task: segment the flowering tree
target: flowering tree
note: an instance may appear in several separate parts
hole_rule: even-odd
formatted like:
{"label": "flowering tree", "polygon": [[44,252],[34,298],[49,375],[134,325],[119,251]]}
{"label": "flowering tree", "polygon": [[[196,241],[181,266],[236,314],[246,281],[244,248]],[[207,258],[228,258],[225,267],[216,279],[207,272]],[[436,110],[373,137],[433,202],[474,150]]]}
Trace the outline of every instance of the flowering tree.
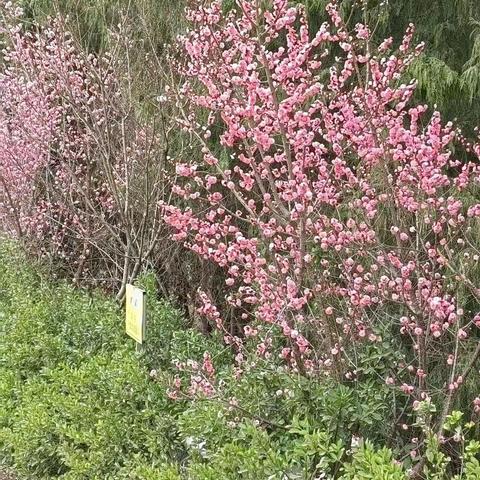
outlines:
{"label": "flowering tree", "polygon": [[123,297],[126,282],[135,278],[144,262],[154,253],[164,230],[156,203],[165,193],[166,150],[164,142],[168,126],[159,122],[150,127],[134,113],[131,98],[132,73],[128,64],[129,39],[118,34],[115,53],[98,57],[81,51],[59,17],[46,26],[30,32],[22,23],[22,10],[7,2],[3,8],[2,28],[6,46],[3,57],[4,67],[0,76],[0,215],[2,230],[24,239],[34,252],[48,258],[76,281],[87,281],[117,289],[119,298]]}
{"label": "flowering tree", "polygon": [[[404,362],[391,366],[391,374],[385,381],[420,403],[436,393],[443,406],[436,432],[441,437],[443,420],[452,407],[455,396],[476,363],[480,350],[474,326],[480,326],[479,297],[475,276],[479,252],[475,237],[480,211],[477,195],[480,147],[467,145],[452,124],[443,125],[438,112],[429,113],[426,105],[411,106],[415,83],[401,84],[402,74],[423,46],[412,47],[413,25],[409,28],[397,52],[392,52],[392,38],[373,48],[368,25],[356,24],[350,33],[333,3],[327,7],[331,22],[310,33],[303,8],[289,6],[287,0],[239,0],[231,13],[222,14],[222,1],[201,2],[187,13],[194,28],[180,40],[182,59],[174,65],[185,81],[168,92],[178,109],[178,122],[202,147],[202,160],[179,159],[175,192],[185,205],[164,204],[164,216],[176,240],[226,270],[227,301],[244,311],[238,320],[246,336],[258,337],[258,355],[278,354],[301,373],[325,372],[341,380],[355,375],[355,344],[381,341],[381,332],[396,327],[403,337],[399,341],[407,354]],[[201,312],[226,333],[221,313],[204,292],[200,292]],[[280,332],[285,340],[279,350],[274,350],[271,332]],[[241,340],[226,334],[226,341],[240,345]],[[462,158],[455,155],[453,146],[466,152]]]}

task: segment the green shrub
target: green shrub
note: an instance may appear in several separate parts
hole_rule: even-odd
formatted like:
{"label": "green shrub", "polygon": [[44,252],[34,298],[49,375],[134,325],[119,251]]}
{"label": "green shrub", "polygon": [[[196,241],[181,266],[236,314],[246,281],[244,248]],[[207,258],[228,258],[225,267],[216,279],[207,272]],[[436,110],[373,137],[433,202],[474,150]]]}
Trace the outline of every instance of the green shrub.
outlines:
{"label": "green shrub", "polygon": [[165,462],[174,454],[171,450],[176,444],[174,420],[168,413],[170,403],[166,399],[164,389],[150,380],[147,375],[138,368],[138,363],[134,355],[121,352],[117,354],[98,355],[79,367],[59,367],[24,386],[22,393],[22,398],[15,411],[9,429],[1,434],[1,441],[11,446],[15,466],[23,472],[32,472],[43,479],[61,475],[71,479],[107,478],[133,460],[154,463]]}
{"label": "green shrub", "polygon": [[[358,352],[357,379],[340,384],[329,378],[307,378],[290,372],[271,361],[256,360],[256,367],[250,370],[247,350],[244,374],[237,378],[232,375],[232,352],[214,337],[206,337],[191,328],[167,301],[157,301],[153,276],[141,277],[139,284],[148,291],[148,327],[147,341],[141,354],[135,353],[134,342],[125,335],[123,313],[113,302],[99,294],[76,290],[62,282],[46,282],[39,266],[30,267],[14,245],[0,242],[0,464],[9,465],[28,478],[74,480],[312,480],[318,478],[350,480],[405,480],[406,469],[394,462],[394,453],[386,448],[378,449],[387,436],[390,400],[383,381],[387,367],[380,358],[396,361],[394,350],[388,344]],[[215,360],[217,393],[211,398],[172,401],[166,394],[174,375],[179,374],[186,383],[191,373],[176,371],[173,361],[200,360],[207,350]],[[464,422],[460,413],[447,418],[446,430],[460,434],[470,440],[458,446],[464,468],[455,480],[473,480],[479,473],[479,444],[472,436],[475,430],[473,422]],[[439,444],[431,441],[428,446],[427,478],[446,479],[457,473]],[[363,442],[349,451],[353,433],[357,433],[378,443]]]}
{"label": "green shrub", "polygon": [[344,465],[344,474],[340,480],[407,480],[407,476],[402,467],[396,464],[393,459],[391,451],[386,448],[376,451],[370,442],[366,442],[354,453],[352,463]]}
{"label": "green shrub", "polygon": [[[27,267],[18,252],[8,244],[0,244],[0,287],[5,293],[0,299],[0,460],[12,465],[20,472],[40,478],[91,479],[118,478],[117,473],[125,478],[148,478],[148,472],[178,457],[174,412],[177,405],[166,398],[166,386],[152,381],[147,370],[134,352],[133,342],[124,335],[123,316],[114,303],[101,296],[78,291],[62,283],[49,284]],[[126,470],[136,472],[137,477],[130,477]],[[177,315],[170,306],[171,318]]]}

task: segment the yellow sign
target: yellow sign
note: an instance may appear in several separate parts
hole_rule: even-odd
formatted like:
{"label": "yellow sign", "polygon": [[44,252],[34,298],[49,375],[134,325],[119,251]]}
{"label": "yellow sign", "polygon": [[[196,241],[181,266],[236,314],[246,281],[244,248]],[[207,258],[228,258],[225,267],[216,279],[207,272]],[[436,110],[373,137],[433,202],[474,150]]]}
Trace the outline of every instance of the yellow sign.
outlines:
{"label": "yellow sign", "polygon": [[145,336],[145,292],[139,288],[129,284],[127,284],[126,289],[126,333],[138,343],[142,344]]}

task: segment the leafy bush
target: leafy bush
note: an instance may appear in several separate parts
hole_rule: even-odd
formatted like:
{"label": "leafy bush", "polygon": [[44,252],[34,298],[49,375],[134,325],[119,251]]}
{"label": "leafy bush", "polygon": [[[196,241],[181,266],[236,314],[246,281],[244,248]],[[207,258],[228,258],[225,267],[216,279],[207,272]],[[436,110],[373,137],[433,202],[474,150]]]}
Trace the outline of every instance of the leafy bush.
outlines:
{"label": "leafy bush", "polygon": [[369,442],[363,445],[354,453],[352,463],[344,467],[344,473],[341,480],[378,480],[382,479],[395,480],[407,480],[408,477],[400,465],[395,463],[391,453],[388,449],[383,449],[376,452]]}
{"label": "leafy bush", "polygon": [[[0,243],[0,313],[0,449],[2,461],[15,467],[17,471],[37,478],[90,479],[124,478],[176,480],[182,478],[211,479],[218,478],[245,479],[282,478],[283,472],[298,476],[309,470],[336,468],[339,473],[343,453],[342,440],[331,436],[333,422],[324,409],[326,388],[302,377],[293,376],[284,370],[265,370],[263,376],[257,368],[234,383],[230,373],[230,355],[221,349],[216,357],[224,367],[220,373],[225,383],[223,394],[226,399],[235,394],[237,405],[219,398],[171,401],[167,395],[167,386],[176,372],[171,361],[198,357],[207,348],[218,349],[218,340],[206,338],[187,328],[180,315],[164,301],[156,301],[151,279],[145,277],[142,281],[149,293],[149,331],[145,352],[139,357],[123,332],[123,318],[115,304],[102,296],[76,290],[65,284],[45,282],[42,275],[27,266],[24,257],[9,243]],[[304,420],[298,419],[299,403],[305,406]]]}
{"label": "leafy bush", "polygon": [[[375,380],[383,367],[371,359],[379,353],[368,349],[363,355],[372,367],[360,373],[356,381],[339,385],[331,378],[320,379],[294,374],[279,363],[249,357],[257,363],[235,379],[232,373],[232,354],[215,338],[208,338],[189,328],[185,321],[166,301],[156,301],[153,278],[145,275],[139,282],[148,291],[149,325],[147,341],[143,353],[137,355],[131,341],[125,336],[123,316],[114,302],[99,294],[76,290],[62,282],[46,282],[41,266],[28,267],[24,257],[14,245],[2,241],[0,249],[0,462],[31,478],[77,480],[87,479],[190,480],[268,480],[327,478],[348,480],[367,479],[404,480],[411,462],[397,463],[393,460],[405,450],[377,449],[367,438],[379,442],[386,441],[388,428],[379,425],[391,417],[385,406],[392,402],[382,378]],[[200,357],[207,348],[212,351],[217,364],[215,394],[208,397],[170,399],[167,391],[178,374],[188,380],[188,370],[179,370],[173,365]],[[480,448],[473,438],[476,423],[464,421],[461,414],[454,413],[446,418],[445,431],[465,439],[458,442],[456,461],[463,458],[464,472],[455,478],[466,480],[476,478]],[[456,472],[454,462],[433,439],[428,445],[426,472],[434,479],[447,478]]]}
{"label": "leafy bush", "polygon": [[176,407],[166,397],[165,389],[152,381],[123,334],[123,322],[115,303],[100,296],[77,291],[62,283],[52,285],[44,282],[27,268],[17,268],[16,263],[20,259],[16,251],[2,245],[2,272],[0,280],[3,289],[9,293],[0,300],[1,321],[0,362],[1,379],[0,440],[2,455],[20,471],[43,478],[116,478],[116,471],[138,461],[151,466],[175,457],[175,432],[168,411]]}

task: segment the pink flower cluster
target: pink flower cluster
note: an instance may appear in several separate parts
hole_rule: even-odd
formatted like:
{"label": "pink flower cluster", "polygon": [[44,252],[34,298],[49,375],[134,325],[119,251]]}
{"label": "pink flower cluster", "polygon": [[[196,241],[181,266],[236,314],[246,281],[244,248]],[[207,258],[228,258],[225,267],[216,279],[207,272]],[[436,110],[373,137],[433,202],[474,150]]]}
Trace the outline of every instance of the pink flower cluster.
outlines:
{"label": "pink flower cluster", "polygon": [[176,362],[176,368],[180,371],[190,372],[189,384],[185,390],[182,389],[182,380],[178,375],[173,379],[172,386],[167,392],[168,397],[173,400],[179,399],[183,394],[189,398],[202,397],[212,397],[215,393],[215,369],[213,365],[212,359],[209,353],[205,352],[203,356],[203,361],[201,365],[192,359],[186,362]]}
{"label": "pink flower cluster", "polygon": [[[63,266],[75,280],[96,275],[106,278],[111,277],[114,284],[122,278],[123,251],[129,250],[128,257],[138,257],[128,230],[136,228],[135,237],[144,249],[148,248],[141,237],[148,219],[136,218],[146,214],[142,202],[147,195],[153,198],[160,188],[155,186],[146,191],[131,193],[144,187],[145,171],[143,160],[158,142],[151,129],[136,124],[120,88],[116,59],[108,53],[101,57],[83,52],[69,33],[60,17],[52,20],[45,26],[27,30],[22,23],[22,10],[7,2],[2,8],[2,34],[7,46],[2,53],[2,67],[0,73],[0,226],[2,231],[21,237],[31,246],[31,250]],[[159,232],[152,231],[150,237],[157,238]],[[158,218],[152,218],[152,223],[158,224]],[[139,213],[135,218],[131,210]]]}
{"label": "pink flower cluster", "polygon": [[[243,329],[247,337],[259,336],[273,326],[284,335],[287,346],[277,353],[299,370],[332,370],[344,376],[345,353],[354,342],[382,340],[378,332],[385,323],[394,323],[413,346],[408,369],[400,369],[401,382],[389,377],[388,385],[400,384],[404,393],[422,396],[429,376],[428,353],[441,350],[450,356],[458,339],[464,342],[473,323],[473,314],[465,310],[456,296],[459,284],[478,301],[479,291],[462,272],[462,267],[479,259],[468,237],[480,210],[466,193],[479,182],[478,147],[469,148],[472,161],[463,161],[453,156],[451,145],[465,141],[451,123],[443,124],[438,112],[430,113],[426,105],[412,106],[415,83],[401,84],[406,68],[422,52],[422,45],[412,46],[413,26],[409,27],[397,52],[393,52],[391,38],[372,50],[368,26],[358,24],[351,35],[333,3],[327,7],[331,20],[315,32],[310,32],[304,10],[283,0],[274,0],[272,8],[266,11],[251,0],[239,0],[240,13],[222,14],[220,0],[199,5],[187,14],[196,27],[180,39],[184,62],[176,66],[184,80],[180,87],[167,92],[178,109],[178,124],[200,144],[203,160],[179,159],[175,191],[182,203],[163,204],[164,218],[172,230],[172,236],[199,255],[226,269],[227,300],[249,318],[254,310],[257,325]],[[221,313],[205,296],[201,312],[222,329]],[[261,355],[273,344],[260,337]],[[225,154],[219,155],[214,142],[219,141]]]}
{"label": "pink flower cluster", "polygon": [[5,7],[8,23],[4,28],[4,33],[9,42],[3,54],[4,66],[0,76],[1,107],[0,112],[0,212],[2,229],[20,236],[42,239],[49,237],[52,253],[59,258],[78,258],[79,252],[67,244],[73,239],[86,238],[89,229],[97,228],[89,221],[84,197],[87,192],[90,199],[105,215],[109,215],[115,207],[104,178],[92,159],[96,144],[88,122],[101,124],[105,119],[99,104],[110,79],[105,78],[106,85],[101,88],[95,77],[97,58],[78,54],[72,38],[64,29],[60,20],[53,21],[50,26],[39,32],[23,31],[18,18],[22,10]]}

